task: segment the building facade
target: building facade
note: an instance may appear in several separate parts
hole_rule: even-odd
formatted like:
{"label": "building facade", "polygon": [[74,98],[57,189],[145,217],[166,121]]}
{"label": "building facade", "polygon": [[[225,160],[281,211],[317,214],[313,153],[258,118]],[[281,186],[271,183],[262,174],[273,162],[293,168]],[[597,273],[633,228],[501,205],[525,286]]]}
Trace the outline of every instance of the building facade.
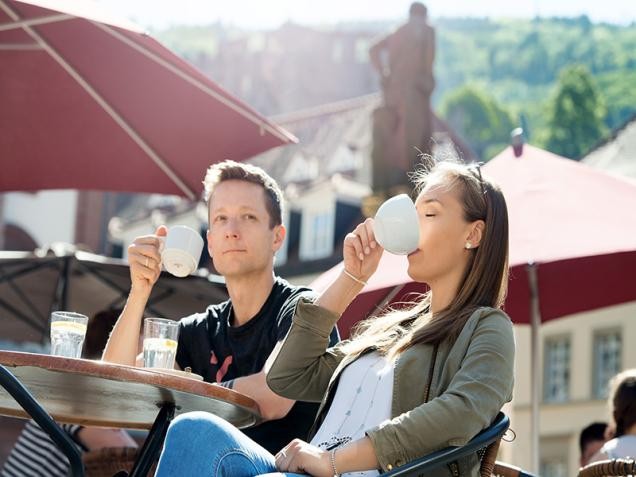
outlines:
{"label": "building facade", "polygon": [[[586,426],[595,421],[609,421],[607,402],[607,381],[620,370],[636,367],[636,347],[632,344],[636,338],[636,301],[601,309],[579,313],[551,321],[542,325],[540,331],[541,395],[539,424],[540,434],[540,469],[533,469],[543,477],[562,477],[576,475],[579,467],[579,433]],[[531,469],[531,365],[530,326],[516,325],[515,333],[517,347],[514,400],[509,407],[511,427],[516,435],[515,441],[503,445],[504,459],[524,469]]]}

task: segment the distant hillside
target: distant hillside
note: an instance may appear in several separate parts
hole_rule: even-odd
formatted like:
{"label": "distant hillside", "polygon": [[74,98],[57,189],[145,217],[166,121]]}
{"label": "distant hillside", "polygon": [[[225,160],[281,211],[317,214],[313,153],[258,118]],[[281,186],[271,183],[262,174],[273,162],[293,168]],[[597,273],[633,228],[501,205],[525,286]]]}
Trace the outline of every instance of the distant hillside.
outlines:
{"label": "distant hillside", "polygon": [[[530,135],[540,135],[546,128],[545,112],[560,71],[566,65],[579,62],[588,68],[600,89],[607,111],[605,122],[609,129],[615,128],[636,111],[636,24],[625,26],[591,23],[587,17],[524,20],[456,19],[435,19],[438,45],[435,70],[437,81],[434,103],[439,105],[445,95],[467,84],[476,85],[495,98],[498,103],[510,113],[516,123],[522,113]],[[156,36],[195,64],[226,88],[266,114],[276,114],[369,93],[378,89],[377,79],[368,62],[367,51],[374,38],[391,30],[396,25],[375,23],[334,26],[330,29],[317,29],[288,24],[273,32],[247,32],[230,29],[218,24],[208,27],[182,27],[156,32]]]}
{"label": "distant hillside", "polygon": [[503,21],[443,19],[438,22],[438,56],[436,67],[439,87],[438,98],[446,92],[466,83],[479,83],[502,104],[514,113],[524,113],[532,130],[544,127],[544,110],[560,71],[565,66],[573,63],[584,64],[593,75],[605,100],[608,111],[605,122],[610,129],[619,125],[636,110],[636,24],[626,27],[604,24],[592,24],[586,16],[573,19],[548,19]]}

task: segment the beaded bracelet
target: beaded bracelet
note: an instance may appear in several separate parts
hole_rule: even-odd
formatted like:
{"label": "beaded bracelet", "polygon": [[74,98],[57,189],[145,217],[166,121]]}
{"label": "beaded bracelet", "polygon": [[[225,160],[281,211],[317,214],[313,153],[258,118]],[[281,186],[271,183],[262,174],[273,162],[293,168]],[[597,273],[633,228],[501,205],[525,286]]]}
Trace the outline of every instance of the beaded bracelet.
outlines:
{"label": "beaded bracelet", "polygon": [[356,277],[345,269],[343,269],[344,274],[356,282],[364,286],[368,285],[367,284],[367,282],[362,280],[361,279]]}
{"label": "beaded bracelet", "polygon": [[333,449],[330,453],[330,460],[332,467],[333,473],[333,477],[340,477],[340,475],[337,471],[335,461],[335,454],[337,449]]}

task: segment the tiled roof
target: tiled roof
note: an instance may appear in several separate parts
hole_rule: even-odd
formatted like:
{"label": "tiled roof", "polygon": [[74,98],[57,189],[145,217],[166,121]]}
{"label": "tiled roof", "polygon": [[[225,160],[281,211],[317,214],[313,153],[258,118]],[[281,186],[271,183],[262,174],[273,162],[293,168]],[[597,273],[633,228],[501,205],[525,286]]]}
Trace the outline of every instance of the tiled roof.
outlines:
{"label": "tiled roof", "polygon": [[[344,173],[358,182],[368,183],[370,166],[370,154],[372,143],[371,131],[372,127],[371,119],[373,110],[381,104],[382,99],[380,94],[376,93],[269,118],[274,122],[288,130],[298,137],[300,143],[272,150],[252,158],[250,162],[265,169],[284,187],[293,182],[286,173],[298,157],[303,158],[309,168],[315,172],[310,182],[328,177],[335,172]],[[460,157],[466,161],[474,160],[474,154],[446,123],[434,114],[434,137],[436,151],[445,154],[449,151],[456,150]],[[346,167],[346,159],[337,155],[338,150],[350,150],[350,167]],[[338,164],[334,164],[334,159],[339,159]]]}

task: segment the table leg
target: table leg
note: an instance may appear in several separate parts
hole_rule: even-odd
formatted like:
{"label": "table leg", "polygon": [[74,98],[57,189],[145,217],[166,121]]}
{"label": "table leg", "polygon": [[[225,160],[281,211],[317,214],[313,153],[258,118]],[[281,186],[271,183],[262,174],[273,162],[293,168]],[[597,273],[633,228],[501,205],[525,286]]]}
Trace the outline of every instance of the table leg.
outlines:
{"label": "table leg", "polygon": [[130,477],[146,477],[153,463],[161,450],[167,431],[169,425],[174,417],[175,407],[174,403],[167,403],[163,403],[158,415],[147,437],[136,461],[130,473]]}
{"label": "table leg", "polygon": [[68,435],[64,432],[24,386],[19,381],[8,369],[0,364],[0,384],[49,436],[52,440],[63,452],[69,460],[71,476],[76,477],[84,477],[85,473],[80,453],[78,449]]}

